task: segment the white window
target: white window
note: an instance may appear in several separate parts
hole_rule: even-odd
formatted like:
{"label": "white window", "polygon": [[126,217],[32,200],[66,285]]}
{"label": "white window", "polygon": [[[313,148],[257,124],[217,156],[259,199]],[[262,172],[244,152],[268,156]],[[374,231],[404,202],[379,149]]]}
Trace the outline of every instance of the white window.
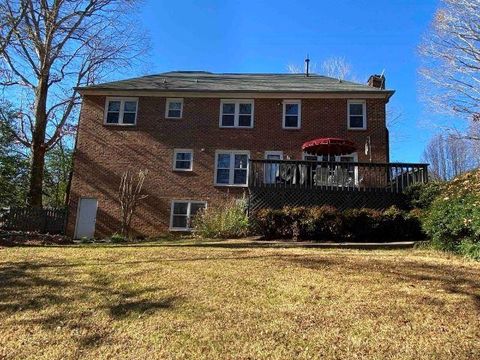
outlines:
{"label": "white window", "polygon": [[215,185],[222,186],[246,186],[248,177],[248,167],[249,151],[241,151],[217,150],[215,158]]}
{"label": "white window", "polygon": [[[272,184],[277,182],[277,179],[279,179],[279,164],[277,163],[266,163],[264,169],[264,183],[268,184]],[[268,160],[282,160],[283,158],[283,152],[281,151],[266,151],[265,154],[265,159]]]}
{"label": "white window", "polygon": [[220,109],[220,127],[243,128],[253,128],[253,122],[254,104],[253,100],[221,100]]}
{"label": "white window", "polygon": [[165,118],[175,119],[179,119],[182,118],[183,110],[183,99],[178,98],[176,99],[170,98],[166,100]]}
{"label": "white window", "polygon": [[206,208],[207,203],[202,201],[180,200],[173,200],[171,204],[170,230],[175,231],[187,231],[191,230],[191,226],[192,220],[197,213],[202,209]]}
{"label": "white window", "polygon": [[190,149],[174,149],[173,170],[178,171],[192,171],[193,167],[193,151]]}
{"label": "white window", "polygon": [[301,126],[301,100],[283,100],[283,118],[282,127],[285,129],[299,129]]}
{"label": "white window", "polygon": [[135,125],[136,123],[138,104],[138,98],[107,98],[105,107],[104,124],[127,125]]}
{"label": "white window", "polygon": [[363,130],[367,128],[366,121],[366,105],[365,101],[359,100],[348,100],[348,129],[354,129]]}

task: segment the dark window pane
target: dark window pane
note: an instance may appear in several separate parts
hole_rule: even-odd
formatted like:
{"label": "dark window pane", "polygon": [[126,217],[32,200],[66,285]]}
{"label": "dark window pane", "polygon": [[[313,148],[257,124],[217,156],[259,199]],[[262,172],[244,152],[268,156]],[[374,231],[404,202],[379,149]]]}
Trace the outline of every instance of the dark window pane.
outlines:
{"label": "dark window pane", "polygon": [[117,112],[108,112],[107,115],[107,123],[118,123],[119,117],[119,113]]}
{"label": "dark window pane", "polygon": [[246,168],[248,163],[248,157],[247,155],[239,154],[237,155],[235,155],[235,163],[234,167],[237,168]]}
{"label": "dark window pane", "polygon": [[245,170],[234,170],[234,184],[246,184],[247,176],[247,171]]}
{"label": "dark window pane", "polygon": [[229,182],[229,170],[227,169],[218,169],[217,172],[217,177],[216,182],[220,184],[228,184]]}
{"label": "dark window pane", "polygon": [[298,127],[298,117],[296,116],[286,116],[285,119],[285,127]]}
{"label": "dark window pane", "polygon": [[285,104],[285,111],[287,115],[298,115],[298,104]]}
{"label": "dark window pane", "polygon": [[123,123],[128,124],[134,124],[135,122],[135,113],[127,113],[125,112],[123,116]]}
{"label": "dark window pane", "polygon": [[188,205],[188,203],[180,202],[175,202],[174,205],[173,213],[176,215],[180,214],[185,215],[187,215]]}
{"label": "dark window pane", "polygon": [[176,169],[190,169],[190,161],[183,161],[177,160],[175,165]]}
{"label": "dark window pane", "polygon": [[181,102],[169,102],[169,110],[181,110],[182,104]]}
{"label": "dark window pane", "polygon": [[180,118],[181,116],[181,111],[179,110],[169,110],[168,113],[168,117],[171,118]]}
{"label": "dark window pane", "polygon": [[235,112],[235,104],[233,103],[224,103],[222,106],[222,110],[223,114],[234,114]]}
{"label": "dark window pane", "polygon": [[251,115],[240,115],[239,118],[239,126],[250,127],[251,125]]}
{"label": "dark window pane", "polygon": [[250,103],[246,103],[244,104],[240,104],[239,107],[239,113],[242,114],[251,114],[252,112],[252,105]]}
{"label": "dark window pane", "polygon": [[108,106],[108,111],[117,112],[121,111],[120,110],[120,101],[109,101]]}
{"label": "dark window pane", "polygon": [[190,215],[192,217],[194,217],[196,213],[200,210],[205,208],[205,204],[201,203],[193,203],[191,204]]}
{"label": "dark window pane", "polygon": [[133,124],[135,123],[136,113],[126,112],[124,112],[123,117],[123,123],[129,124]]}
{"label": "dark window pane", "polygon": [[350,115],[363,115],[363,104],[350,104]]}
{"label": "dark window pane", "polygon": [[230,166],[230,154],[218,154],[217,167],[220,168],[229,168]]}
{"label": "dark window pane", "polygon": [[234,126],[234,115],[223,115],[222,118],[222,126]]}
{"label": "dark window pane", "polygon": [[190,160],[191,158],[191,153],[187,152],[180,152],[176,153],[176,159],[179,160]]}
{"label": "dark window pane", "polygon": [[124,111],[127,112],[136,112],[137,102],[135,101],[126,101],[124,105]]}
{"label": "dark window pane", "polygon": [[363,116],[350,116],[350,127],[353,128],[363,128],[364,124],[363,123]]}
{"label": "dark window pane", "polygon": [[187,228],[187,216],[175,216],[175,215],[173,216],[172,227],[177,228]]}

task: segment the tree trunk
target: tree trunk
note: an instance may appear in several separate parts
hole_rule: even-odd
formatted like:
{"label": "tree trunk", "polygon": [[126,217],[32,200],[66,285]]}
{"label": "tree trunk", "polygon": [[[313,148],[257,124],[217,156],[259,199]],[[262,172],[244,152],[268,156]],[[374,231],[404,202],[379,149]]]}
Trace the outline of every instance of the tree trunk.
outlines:
{"label": "tree trunk", "polygon": [[47,120],[46,111],[48,84],[48,76],[40,76],[37,87],[35,91],[35,119],[34,128],[32,134],[31,158],[30,171],[30,180],[28,198],[29,205],[35,207],[42,207],[43,183],[44,175],[45,155],[46,151],[45,142]]}

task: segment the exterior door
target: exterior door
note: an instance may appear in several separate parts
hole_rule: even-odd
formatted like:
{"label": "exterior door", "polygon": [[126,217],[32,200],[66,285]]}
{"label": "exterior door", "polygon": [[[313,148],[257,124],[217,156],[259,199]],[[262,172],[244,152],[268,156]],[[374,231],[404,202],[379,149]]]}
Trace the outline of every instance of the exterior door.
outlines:
{"label": "exterior door", "polygon": [[75,234],[75,239],[86,238],[93,238],[95,231],[95,226],[98,203],[97,199],[93,198],[81,198],[78,207]]}
{"label": "exterior door", "polygon": [[[279,165],[277,164],[265,164],[265,176],[264,183],[267,184],[271,184],[276,183],[277,178],[279,174],[278,175],[279,169]],[[266,151],[265,154],[265,159],[268,160],[282,160],[283,158],[283,152],[281,151]]]}

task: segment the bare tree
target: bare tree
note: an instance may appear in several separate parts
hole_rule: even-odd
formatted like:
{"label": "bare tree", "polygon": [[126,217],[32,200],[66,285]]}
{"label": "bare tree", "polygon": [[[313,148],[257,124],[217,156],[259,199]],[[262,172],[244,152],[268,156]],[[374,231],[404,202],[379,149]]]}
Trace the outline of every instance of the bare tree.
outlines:
{"label": "bare tree", "polygon": [[147,195],[142,194],[143,185],[148,172],[147,170],[140,170],[135,178],[131,170],[127,170],[122,176],[119,188],[119,200],[121,208],[121,234],[127,238],[130,238],[130,225],[134,214],[139,202],[143,199],[147,197]]}
{"label": "bare tree", "polygon": [[[305,64],[302,66],[294,64],[288,64],[286,67],[288,73],[295,74],[301,74],[306,73],[306,66]],[[315,73],[317,68],[317,67],[316,63],[310,63],[309,68],[309,72],[311,73]]]}
{"label": "bare tree", "polygon": [[419,71],[424,80],[423,94],[426,101],[437,111],[447,111],[476,121],[480,120],[480,4],[480,0],[442,0],[440,6],[436,12],[430,30],[424,39],[420,47],[420,52],[423,58],[423,64]]}
{"label": "bare tree", "polygon": [[5,11],[4,16],[7,20],[0,29],[0,43],[4,49],[0,52],[0,84],[4,89],[4,97],[16,99],[16,105],[19,109],[17,118],[11,129],[18,142],[30,150],[31,160],[28,200],[31,206],[42,206],[42,196],[45,160],[45,153],[53,148],[65,134],[75,130],[74,124],[79,102],[77,87],[92,84],[106,77],[112,70],[129,68],[135,62],[136,56],[145,49],[145,36],[137,30],[139,25],[132,22],[132,16],[137,6],[137,0],[58,0],[53,1],[33,0],[0,0],[0,10]]}
{"label": "bare tree", "polygon": [[466,172],[475,167],[474,149],[470,145],[469,141],[463,138],[450,134],[446,135],[440,134],[433,137],[424,151],[423,160],[430,164],[430,172],[433,178],[439,180],[449,180],[461,174]]}
{"label": "bare tree", "polygon": [[322,62],[322,73],[327,76],[335,78],[339,80],[344,80],[351,75],[351,66],[344,57],[331,57]]}

